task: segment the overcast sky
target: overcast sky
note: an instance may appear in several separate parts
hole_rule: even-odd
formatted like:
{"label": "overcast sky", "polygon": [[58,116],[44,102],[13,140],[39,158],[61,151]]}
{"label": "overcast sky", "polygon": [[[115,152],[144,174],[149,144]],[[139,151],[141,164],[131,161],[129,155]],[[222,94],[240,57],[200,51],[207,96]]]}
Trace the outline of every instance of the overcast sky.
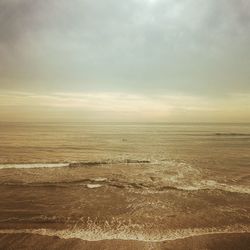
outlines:
{"label": "overcast sky", "polygon": [[0,0],[0,120],[81,120],[168,121],[250,121],[250,0],[89,0]]}

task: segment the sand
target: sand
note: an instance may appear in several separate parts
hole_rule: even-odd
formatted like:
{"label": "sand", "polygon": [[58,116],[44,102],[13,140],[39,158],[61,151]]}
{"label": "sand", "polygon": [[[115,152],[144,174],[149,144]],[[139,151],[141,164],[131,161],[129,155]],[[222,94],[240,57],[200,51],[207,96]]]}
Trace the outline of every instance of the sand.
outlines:
{"label": "sand", "polygon": [[244,233],[246,234],[227,234],[209,235],[190,237],[184,239],[159,242],[148,242],[125,240],[113,240],[91,241],[85,241],[77,239],[61,239],[58,237],[54,237],[26,234],[0,234],[0,241],[1,249],[10,250],[26,249],[27,250],[62,249],[79,250],[83,249],[86,250],[125,250],[129,249],[133,250],[152,249],[158,250],[162,249],[185,250],[200,250],[204,249],[219,250],[245,250],[249,249],[250,243],[250,234]]}

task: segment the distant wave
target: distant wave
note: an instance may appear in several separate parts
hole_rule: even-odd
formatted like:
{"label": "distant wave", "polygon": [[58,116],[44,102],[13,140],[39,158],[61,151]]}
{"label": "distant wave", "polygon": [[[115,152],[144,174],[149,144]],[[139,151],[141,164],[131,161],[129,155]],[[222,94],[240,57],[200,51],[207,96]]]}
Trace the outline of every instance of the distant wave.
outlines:
{"label": "distant wave", "polygon": [[71,163],[70,162],[69,167],[76,167],[93,166],[98,165],[115,164],[136,164],[136,163],[140,164],[144,164],[151,163],[151,161],[147,160],[139,160],[129,159],[126,159],[122,160],[115,160],[97,161],[83,162]]}
{"label": "distant wave", "polygon": [[250,136],[250,133],[216,133],[212,135],[221,136]]}
{"label": "distant wave", "polygon": [[143,232],[143,230],[138,232],[129,228],[133,228],[134,227],[125,226],[118,229],[113,229],[111,228],[106,230],[102,229],[97,226],[92,228],[86,229],[71,229],[62,230],[44,229],[46,228],[38,229],[4,229],[0,230],[0,234],[10,234],[25,233],[42,235],[47,236],[56,236],[63,239],[68,239],[77,238],[83,240],[91,241],[112,240],[131,240],[149,242],[160,242],[170,240],[184,239],[189,237],[206,235],[217,234],[244,233],[250,233],[250,226],[237,224],[235,225],[217,228],[216,227],[206,228],[181,229],[175,230],[168,230],[163,233],[153,233]]}

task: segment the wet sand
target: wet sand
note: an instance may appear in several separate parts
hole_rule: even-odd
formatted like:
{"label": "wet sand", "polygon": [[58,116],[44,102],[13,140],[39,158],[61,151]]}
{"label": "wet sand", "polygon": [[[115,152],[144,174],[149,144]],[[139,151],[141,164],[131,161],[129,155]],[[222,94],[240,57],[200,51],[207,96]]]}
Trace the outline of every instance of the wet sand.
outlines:
{"label": "wet sand", "polygon": [[11,250],[16,249],[37,250],[52,249],[89,250],[125,250],[129,249],[133,250],[152,249],[159,250],[163,249],[168,250],[172,249],[179,250],[199,250],[203,249],[220,250],[232,250],[249,249],[250,243],[250,234],[244,233],[246,234],[227,234],[209,235],[190,237],[184,239],[159,242],[148,242],[125,240],[113,240],[91,241],[85,241],[78,239],[61,239],[58,237],[53,237],[29,234],[0,234],[0,241],[1,249]]}

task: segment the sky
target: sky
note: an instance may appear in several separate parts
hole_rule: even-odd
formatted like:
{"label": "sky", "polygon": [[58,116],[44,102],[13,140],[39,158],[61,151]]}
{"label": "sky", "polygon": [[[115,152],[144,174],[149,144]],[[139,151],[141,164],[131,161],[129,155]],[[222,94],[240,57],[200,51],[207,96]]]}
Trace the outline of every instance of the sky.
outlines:
{"label": "sky", "polygon": [[0,121],[103,121],[166,122],[250,122],[250,0],[104,0],[0,0]]}

